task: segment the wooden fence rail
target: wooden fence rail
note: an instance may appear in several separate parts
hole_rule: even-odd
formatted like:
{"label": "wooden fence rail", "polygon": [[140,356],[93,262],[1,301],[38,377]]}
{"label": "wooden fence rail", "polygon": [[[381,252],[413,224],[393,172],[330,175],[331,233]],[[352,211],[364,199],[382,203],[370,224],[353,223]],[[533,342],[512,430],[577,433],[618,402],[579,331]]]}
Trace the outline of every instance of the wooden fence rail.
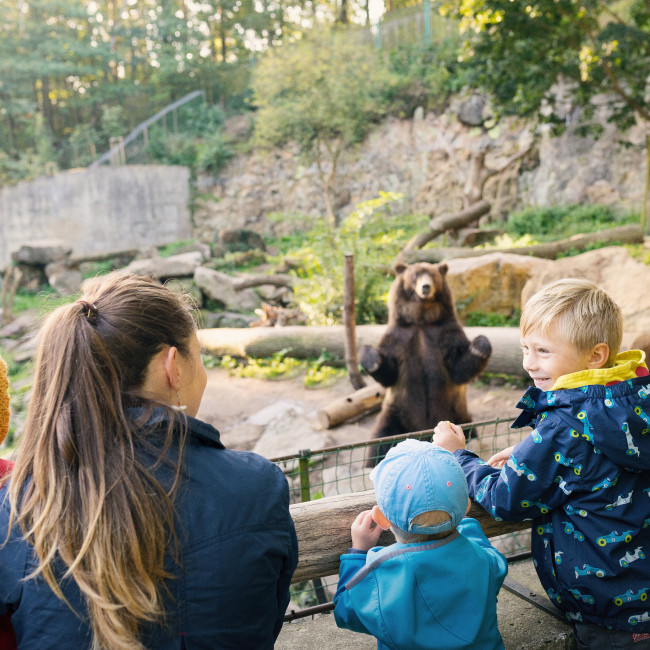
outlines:
{"label": "wooden fence rail", "polygon": [[[376,503],[374,490],[338,495],[291,505],[290,510],[296,530],[299,546],[299,562],[291,582],[296,583],[337,574],[339,567],[339,557],[351,546],[350,527],[359,512],[370,508]],[[488,538],[507,533],[530,528],[530,521],[520,522],[496,522],[479,504],[473,503],[469,515],[477,520]],[[394,543],[394,537],[390,531],[386,531],[380,536],[379,545],[388,545]]]}

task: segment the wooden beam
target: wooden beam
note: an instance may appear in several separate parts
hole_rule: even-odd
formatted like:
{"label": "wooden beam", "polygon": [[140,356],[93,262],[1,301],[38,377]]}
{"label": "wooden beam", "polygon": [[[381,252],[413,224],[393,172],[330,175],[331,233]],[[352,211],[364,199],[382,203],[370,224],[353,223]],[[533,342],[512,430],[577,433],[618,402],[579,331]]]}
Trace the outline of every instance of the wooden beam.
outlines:
{"label": "wooden beam", "polygon": [[[308,502],[290,505],[290,510],[297,533],[299,548],[299,559],[297,568],[292,579],[293,584],[320,577],[338,574],[340,557],[351,545],[350,526],[360,511],[369,509],[376,503],[374,491],[369,490],[363,492],[332,496]],[[532,522],[496,522],[479,504],[473,503],[469,515],[478,520],[488,538],[510,532],[529,529]],[[380,536],[379,545],[388,545],[394,543],[395,539],[391,531],[386,531]]]}
{"label": "wooden beam", "polygon": [[[294,358],[318,358],[324,349],[334,359],[343,361],[345,357],[344,346],[345,333],[343,325],[336,326],[296,326],[257,328],[225,328],[205,329],[199,330],[199,338],[203,350],[216,356],[224,356],[266,358],[284,349],[288,350],[287,355]],[[465,327],[464,331],[470,340],[483,333],[490,340],[493,350],[485,372],[500,373],[521,376],[527,376],[522,367],[522,361],[519,329],[515,327]],[[377,346],[387,325],[362,325],[355,328],[358,349],[365,344]]]}

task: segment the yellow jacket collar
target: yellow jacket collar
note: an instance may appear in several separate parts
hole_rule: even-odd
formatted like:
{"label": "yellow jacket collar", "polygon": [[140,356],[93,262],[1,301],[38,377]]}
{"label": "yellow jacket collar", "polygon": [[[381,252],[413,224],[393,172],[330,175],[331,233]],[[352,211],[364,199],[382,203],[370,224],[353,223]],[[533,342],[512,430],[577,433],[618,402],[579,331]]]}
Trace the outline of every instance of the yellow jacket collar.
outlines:
{"label": "yellow jacket collar", "polygon": [[617,354],[613,367],[581,371],[560,376],[550,390],[555,390],[575,388],[587,385],[606,385],[615,382],[623,381],[637,377],[636,370],[640,367],[647,369],[645,362],[645,352],[641,350],[631,350]]}

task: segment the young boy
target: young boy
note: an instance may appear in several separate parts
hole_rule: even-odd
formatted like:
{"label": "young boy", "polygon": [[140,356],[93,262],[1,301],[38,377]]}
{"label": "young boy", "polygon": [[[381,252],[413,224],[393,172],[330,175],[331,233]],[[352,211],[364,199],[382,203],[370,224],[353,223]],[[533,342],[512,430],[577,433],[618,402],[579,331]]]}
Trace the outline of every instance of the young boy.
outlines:
{"label": "young boy", "polygon": [[435,428],[434,442],[455,453],[468,478],[470,495],[495,517],[513,521],[532,518],[532,554],[539,578],[549,597],[573,624],[578,648],[650,648],[650,606],[646,603],[650,586],[650,382],[643,352],[635,350],[618,354],[622,336],[622,314],[609,295],[587,280],[565,279],[544,286],[524,307],[520,325],[524,367],[534,382],[517,406],[523,410],[512,427],[535,426],[531,434],[517,445],[500,452],[486,463],[465,449],[465,440],[459,427],[443,421]]}
{"label": "young boy", "polygon": [[[371,473],[377,501],[372,511],[364,511],[358,515],[351,528],[353,547],[341,559],[334,614],[338,626],[376,636],[379,648],[437,649],[464,648],[490,650],[504,647],[497,625],[496,605],[498,592],[507,573],[507,563],[504,557],[490,545],[476,520],[464,517],[470,505],[465,476],[453,455],[428,442],[408,440],[394,446]],[[385,548],[374,547],[382,530],[389,528],[394,532],[397,543]]]}

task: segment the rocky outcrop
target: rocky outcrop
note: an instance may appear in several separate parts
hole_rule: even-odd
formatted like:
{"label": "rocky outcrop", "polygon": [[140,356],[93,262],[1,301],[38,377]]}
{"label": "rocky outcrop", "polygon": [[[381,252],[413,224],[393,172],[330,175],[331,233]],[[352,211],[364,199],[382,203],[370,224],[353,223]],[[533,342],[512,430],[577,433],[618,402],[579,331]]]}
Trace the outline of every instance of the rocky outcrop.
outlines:
{"label": "rocky outcrop", "polygon": [[[575,117],[561,137],[554,138],[546,130],[535,140],[528,125],[511,119],[503,121],[490,131],[487,167],[497,168],[512,155],[533,143],[533,152],[517,165],[487,181],[485,196],[492,204],[492,215],[500,216],[511,210],[532,205],[550,205],[590,202],[614,205],[622,209],[638,209],[643,199],[644,131],[634,126],[624,137],[640,146],[624,149],[620,145],[621,134],[608,124],[599,140],[578,136]],[[467,178],[471,153],[486,144],[486,136],[479,128],[464,125],[452,115],[429,113],[418,118],[403,120],[393,118],[380,125],[361,146],[346,152],[340,164],[338,201],[340,214],[347,214],[359,203],[377,196],[380,190],[404,193],[403,205],[395,212],[425,213],[435,216],[455,212],[463,207],[463,187]],[[194,214],[194,236],[210,242],[221,228],[239,228],[282,234],[307,227],[311,219],[325,214],[315,166],[307,167],[301,163],[296,150],[288,148],[267,153],[256,152],[235,157],[224,170],[213,190],[214,196],[196,200]]]}

